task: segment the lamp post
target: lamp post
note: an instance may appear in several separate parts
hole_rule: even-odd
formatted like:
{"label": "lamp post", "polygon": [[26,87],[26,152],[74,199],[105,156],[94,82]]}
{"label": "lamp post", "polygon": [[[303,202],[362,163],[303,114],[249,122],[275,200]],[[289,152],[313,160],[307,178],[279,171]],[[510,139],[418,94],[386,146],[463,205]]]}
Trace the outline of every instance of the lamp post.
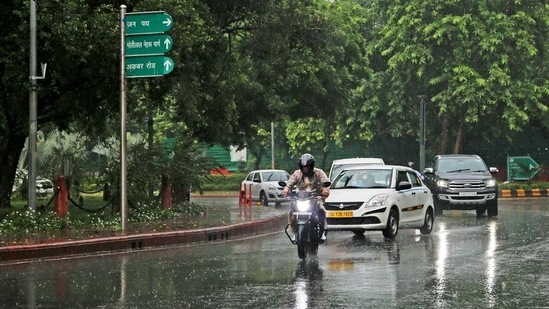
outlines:
{"label": "lamp post", "polygon": [[27,195],[29,209],[36,211],[36,188],[37,166],[37,152],[36,148],[37,132],[37,80],[41,79],[45,79],[46,69],[47,64],[41,64],[42,72],[42,76],[36,76],[37,56],[36,36],[37,32],[36,0],[31,0],[30,3],[30,59],[29,76],[30,84],[29,107],[29,125],[28,148],[28,197]]}
{"label": "lamp post", "polygon": [[274,146],[275,148],[274,139],[274,122],[271,122],[271,161],[272,169],[275,169],[275,163]]}
{"label": "lamp post", "polygon": [[420,155],[420,160],[419,171],[422,173],[425,167],[425,113],[425,100],[424,102],[425,95],[419,95],[420,101],[420,108],[419,113],[420,123],[419,121],[420,129],[420,152],[419,157]]}

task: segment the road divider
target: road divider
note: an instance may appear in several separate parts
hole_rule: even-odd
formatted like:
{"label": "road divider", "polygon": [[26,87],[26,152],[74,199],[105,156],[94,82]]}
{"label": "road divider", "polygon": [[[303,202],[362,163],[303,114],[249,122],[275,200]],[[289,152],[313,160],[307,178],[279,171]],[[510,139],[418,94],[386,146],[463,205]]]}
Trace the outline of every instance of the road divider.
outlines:
{"label": "road divider", "polygon": [[549,189],[501,189],[500,192],[499,197],[502,198],[511,198],[532,197],[548,197],[549,195]]}

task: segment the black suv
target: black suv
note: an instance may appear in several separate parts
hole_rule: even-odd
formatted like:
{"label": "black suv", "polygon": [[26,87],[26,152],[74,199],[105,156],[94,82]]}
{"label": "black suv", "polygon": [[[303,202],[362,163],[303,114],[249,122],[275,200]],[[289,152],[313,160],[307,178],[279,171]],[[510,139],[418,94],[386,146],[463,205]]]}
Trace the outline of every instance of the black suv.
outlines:
{"label": "black suv", "polygon": [[433,194],[436,214],[442,214],[444,209],[456,209],[467,210],[472,209],[476,210],[477,215],[484,215],[487,211],[489,216],[498,216],[498,191],[496,179],[491,175],[498,172],[497,168],[492,167],[488,168],[483,160],[477,155],[456,154],[454,155],[437,155],[424,171],[424,181]]}

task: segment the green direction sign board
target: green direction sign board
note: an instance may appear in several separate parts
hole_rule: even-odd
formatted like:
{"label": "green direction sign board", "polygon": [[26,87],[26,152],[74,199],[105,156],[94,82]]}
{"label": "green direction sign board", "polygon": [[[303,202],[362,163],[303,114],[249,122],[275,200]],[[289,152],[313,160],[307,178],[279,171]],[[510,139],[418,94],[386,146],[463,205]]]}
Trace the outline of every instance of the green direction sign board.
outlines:
{"label": "green direction sign board", "polygon": [[125,16],[125,34],[129,35],[138,34],[143,34],[162,33],[166,31],[170,30],[173,24],[173,20],[170,15],[162,11],[153,11],[149,12],[127,13]]}
{"label": "green direction sign board", "polygon": [[529,180],[540,170],[539,164],[534,161],[530,156],[520,156],[516,157],[508,157],[507,166],[507,176],[509,180]]}
{"label": "green direction sign board", "polygon": [[171,50],[173,43],[171,36],[160,34],[154,35],[134,35],[125,37],[125,50],[126,56],[147,55],[161,55]]}
{"label": "green direction sign board", "polygon": [[168,57],[164,56],[141,56],[139,57],[127,57],[125,60],[125,77],[127,78],[150,77],[154,77],[166,75],[172,71],[174,67],[174,63],[172,59]]}

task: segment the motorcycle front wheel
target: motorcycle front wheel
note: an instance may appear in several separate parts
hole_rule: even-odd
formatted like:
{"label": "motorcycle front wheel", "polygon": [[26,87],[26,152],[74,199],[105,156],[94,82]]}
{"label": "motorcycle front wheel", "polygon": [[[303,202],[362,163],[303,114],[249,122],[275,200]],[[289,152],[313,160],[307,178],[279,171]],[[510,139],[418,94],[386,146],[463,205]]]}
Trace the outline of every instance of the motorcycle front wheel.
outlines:
{"label": "motorcycle front wheel", "polygon": [[319,247],[318,243],[309,243],[308,250],[307,250],[309,255],[314,255],[316,256],[318,252],[318,247]]}
{"label": "motorcycle front wheel", "polygon": [[298,230],[296,236],[297,247],[298,253],[298,257],[301,259],[306,259],[307,255],[306,245],[307,243],[306,238],[307,240],[305,226],[303,225],[298,225]]}

